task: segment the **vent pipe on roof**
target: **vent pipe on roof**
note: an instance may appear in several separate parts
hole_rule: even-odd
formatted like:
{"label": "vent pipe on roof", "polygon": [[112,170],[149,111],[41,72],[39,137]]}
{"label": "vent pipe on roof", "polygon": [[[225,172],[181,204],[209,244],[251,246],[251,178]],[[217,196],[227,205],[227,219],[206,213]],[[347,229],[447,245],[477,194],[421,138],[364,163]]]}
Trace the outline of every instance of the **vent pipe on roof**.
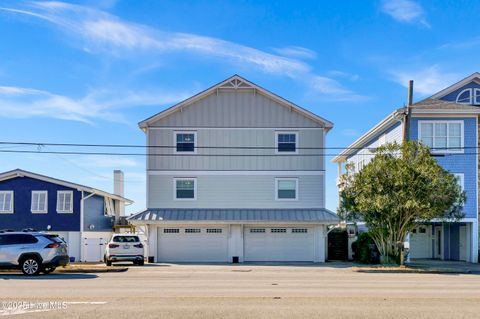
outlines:
{"label": "vent pipe on roof", "polygon": [[408,103],[405,109],[404,116],[403,138],[404,142],[408,141],[409,137],[409,126],[411,111],[411,107],[413,103],[413,87],[414,81],[410,79],[408,89]]}
{"label": "vent pipe on roof", "polygon": [[408,107],[412,106],[413,102],[413,87],[414,81],[412,80],[409,81],[408,94]]}
{"label": "vent pipe on roof", "polygon": [[[123,171],[119,170],[114,170],[114,194],[119,196],[124,197],[124,175]],[[121,216],[125,216],[125,203],[122,201],[116,201],[115,207],[115,211],[116,219]]]}

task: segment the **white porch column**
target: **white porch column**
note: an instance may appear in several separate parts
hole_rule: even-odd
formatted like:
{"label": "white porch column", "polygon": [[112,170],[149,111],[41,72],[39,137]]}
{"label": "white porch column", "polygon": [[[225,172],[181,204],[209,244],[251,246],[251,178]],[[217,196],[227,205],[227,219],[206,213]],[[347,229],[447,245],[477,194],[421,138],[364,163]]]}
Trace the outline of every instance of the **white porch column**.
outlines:
{"label": "white porch column", "polygon": [[325,262],[326,256],[326,245],[327,241],[326,236],[326,226],[324,225],[318,225],[314,227],[314,237],[315,243],[314,248],[315,246],[314,262],[317,263],[321,262]]}
{"label": "white porch column", "polygon": [[244,261],[244,244],[243,225],[229,225],[228,248],[228,254],[229,262],[232,262],[232,257],[238,257],[240,263]]}
{"label": "white porch column", "polygon": [[471,224],[471,237],[470,235],[471,241],[471,245],[470,243],[471,250],[470,259],[472,263],[478,263],[478,239],[479,241],[478,234],[478,230],[479,232],[478,225],[478,219]]}
{"label": "white porch column", "polygon": [[410,247],[411,249],[410,242],[410,232],[408,232],[405,239],[406,243],[408,243],[408,246],[409,252],[406,259],[406,262],[410,262]]}
{"label": "white porch column", "polygon": [[158,263],[157,257],[158,259],[157,252],[157,244],[158,238],[157,233],[158,227],[155,225],[147,225],[148,231],[148,256],[150,257],[154,257],[154,261]]}

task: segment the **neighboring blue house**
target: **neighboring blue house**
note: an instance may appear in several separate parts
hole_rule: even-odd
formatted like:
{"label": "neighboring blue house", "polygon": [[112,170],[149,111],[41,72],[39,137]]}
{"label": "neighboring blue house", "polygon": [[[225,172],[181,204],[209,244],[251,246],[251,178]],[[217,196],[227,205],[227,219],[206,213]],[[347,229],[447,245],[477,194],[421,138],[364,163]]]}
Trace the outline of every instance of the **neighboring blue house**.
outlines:
{"label": "neighboring blue house", "polygon": [[133,203],[123,197],[123,173],[115,170],[115,188],[118,195],[109,193],[89,187],[53,178],[18,169],[0,174],[0,229],[21,230],[30,228],[40,231],[52,232],[60,235],[65,239],[69,247],[69,255],[79,261],[100,261],[103,255],[103,244],[108,241],[114,229],[115,224],[124,214],[124,205]]}
{"label": "neighboring blue house", "polygon": [[[478,133],[479,127],[478,118],[480,114],[480,73],[476,73],[431,96],[412,105],[409,126],[408,138],[412,140],[420,140],[431,148],[432,152],[439,164],[457,176],[468,198],[464,207],[465,218],[458,222],[448,222],[432,221],[418,227],[409,235],[410,245],[410,258],[430,258],[446,260],[460,260],[472,262],[478,262],[478,164],[479,140]],[[390,142],[402,143],[405,108],[400,108],[393,112],[338,155],[332,160],[339,164],[339,174],[343,171],[345,163],[352,163],[357,171],[362,169],[373,157],[369,150]]]}

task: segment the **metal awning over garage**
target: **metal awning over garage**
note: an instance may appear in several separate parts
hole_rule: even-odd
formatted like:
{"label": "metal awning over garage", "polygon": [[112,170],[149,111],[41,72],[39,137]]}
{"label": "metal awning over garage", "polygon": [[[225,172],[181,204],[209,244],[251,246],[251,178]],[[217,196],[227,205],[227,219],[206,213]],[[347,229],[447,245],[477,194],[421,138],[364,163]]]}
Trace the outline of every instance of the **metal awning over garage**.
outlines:
{"label": "metal awning over garage", "polygon": [[314,208],[312,209],[149,209],[133,215],[128,218],[129,221],[140,224],[144,223],[167,222],[231,222],[235,223],[256,222],[279,222],[302,223],[339,223],[339,218],[335,213],[323,208]]}

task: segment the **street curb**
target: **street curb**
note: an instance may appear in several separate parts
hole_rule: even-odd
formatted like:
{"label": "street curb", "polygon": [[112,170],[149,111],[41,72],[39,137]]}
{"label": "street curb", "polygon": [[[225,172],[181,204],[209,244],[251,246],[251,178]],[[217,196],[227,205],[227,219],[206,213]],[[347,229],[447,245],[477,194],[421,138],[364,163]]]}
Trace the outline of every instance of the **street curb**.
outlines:
{"label": "street curb", "polygon": [[473,273],[469,270],[462,271],[454,269],[427,269],[415,268],[411,268],[409,269],[354,269],[355,272],[364,273],[404,273],[409,274],[407,273],[422,274],[471,274]]}
{"label": "street curb", "polygon": [[124,272],[128,271],[128,268],[124,267],[120,268],[92,268],[88,268],[68,269],[56,269],[55,273],[56,272],[61,273],[103,273],[114,272],[112,273]]}

